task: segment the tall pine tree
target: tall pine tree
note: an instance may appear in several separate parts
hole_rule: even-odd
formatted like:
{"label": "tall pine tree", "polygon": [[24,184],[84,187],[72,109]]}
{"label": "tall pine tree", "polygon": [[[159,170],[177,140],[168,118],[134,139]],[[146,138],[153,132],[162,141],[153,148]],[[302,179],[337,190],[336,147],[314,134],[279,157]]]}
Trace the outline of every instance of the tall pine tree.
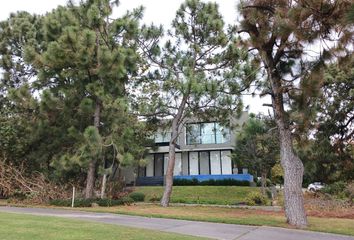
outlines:
{"label": "tall pine tree", "polygon": [[[266,76],[262,85],[263,93],[271,96],[275,120],[279,131],[281,163],[284,170],[284,183],[285,211],[288,223],[298,227],[307,227],[307,220],[303,202],[302,186],[303,174],[303,164],[294,149],[292,139],[292,128],[289,115],[286,109],[290,102],[292,108],[296,108],[300,112],[306,108],[314,95],[315,97],[321,84],[324,61],[330,57],[333,49],[323,49],[327,41],[332,41],[334,36],[339,36],[336,47],[341,50],[345,49],[353,34],[352,27],[346,21],[346,12],[349,8],[351,1],[333,1],[327,0],[323,1],[311,0],[304,1],[274,0],[244,0],[238,5],[243,18],[239,27],[239,32],[247,34],[249,38],[243,42],[252,50],[255,51],[264,68]],[[310,54],[315,49],[308,49],[310,45],[318,42],[319,50],[317,54]],[[300,115],[305,119],[307,114]]]}
{"label": "tall pine tree", "polygon": [[[47,48],[38,50],[31,46],[26,47],[26,59],[38,70],[37,83],[42,89],[49,89],[51,93],[65,101],[65,106],[75,110],[74,115],[82,113],[89,113],[89,118],[83,119],[82,126],[72,126],[69,130],[70,134],[77,139],[75,147],[62,157],[62,161],[82,161],[87,168],[85,198],[92,198],[97,171],[97,166],[102,159],[102,148],[106,141],[111,135],[117,125],[112,122],[105,111],[111,111],[113,105],[125,102],[126,92],[125,86],[130,76],[135,74],[139,57],[136,51],[134,40],[138,32],[138,21],[141,16],[142,9],[138,9],[119,18],[112,19],[111,15],[113,7],[118,5],[118,1],[98,0],[89,0],[76,5],[70,2],[67,7],[60,7],[45,16],[43,29],[44,39],[47,43]],[[116,114],[126,114],[126,111],[117,109]],[[86,125],[86,120],[90,121],[91,125]]]}
{"label": "tall pine tree", "polygon": [[155,28],[147,28],[143,31],[145,38],[150,39],[150,44],[140,44],[145,52],[151,66],[152,72],[146,81],[140,82],[139,107],[141,115],[170,119],[171,138],[169,144],[169,157],[165,181],[165,190],[160,204],[165,207],[169,205],[173,182],[173,173],[175,162],[175,151],[178,137],[186,118],[213,119],[227,122],[234,111],[240,112],[243,108],[239,95],[243,86],[239,85],[236,80],[242,78],[249,81],[255,76],[255,72],[250,64],[247,51],[242,48],[234,48],[237,39],[233,38],[232,31],[226,32],[223,20],[216,3],[207,3],[197,0],[188,0],[180,6],[172,23],[172,29],[168,31],[166,43],[161,47],[157,44],[161,29]]}

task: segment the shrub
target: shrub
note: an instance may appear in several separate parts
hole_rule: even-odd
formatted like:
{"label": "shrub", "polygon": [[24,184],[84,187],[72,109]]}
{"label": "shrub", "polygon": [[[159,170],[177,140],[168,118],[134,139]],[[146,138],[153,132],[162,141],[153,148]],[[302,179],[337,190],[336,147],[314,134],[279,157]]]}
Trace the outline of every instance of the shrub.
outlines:
{"label": "shrub", "polygon": [[130,205],[135,202],[134,201],[131,197],[130,197],[127,196],[123,197],[117,200],[120,200],[122,205]]}
{"label": "shrub", "polygon": [[100,199],[95,202],[100,206],[105,207],[107,207],[120,205],[124,204],[122,202],[122,200],[118,199],[111,199],[105,198],[107,199]]}
{"label": "shrub", "polygon": [[140,192],[133,192],[128,195],[128,196],[134,200],[136,202],[143,202],[145,198],[145,194]]}
{"label": "shrub", "polygon": [[174,179],[173,181],[173,185],[178,186],[193,186],[198,185],[199,181],[195,178],[191,179]]}
{"label": "shrub", "polygon": [[90,207],[93,205],[91,204],[95,202],[98,200],[94,199],[75,199],[75,200],[74,206],[77,207]]}
{"label": "shrub", "polygon": [[331,184],[327,185],[322,189],[321,188],[321,192],[326,193],[331,195],[335,195],[342,198],[342,196],[343,198],[345,193],[344,192],[347,184],[346,183],[342,181],[338,181]]}
{"label": "shrub", "polygon": [[71,199],[52,199],[54,200],[50,200],[49,203],[51,205],[57,206],[70,207],[71,205]]}
{"label": "shrub", "polygon": [[148,200],[151,202],[159,202],[160,201],[162,197],[160,196],[154,195]]}
{"label": "shrub", "polygon": [[268,200],[265,196],[258,192],[252,192],[246,197],[245,202],[246,204],[250,206],[259,205],[268,205]]}
{"label": "shrub", "polygon": [[349,199],[349,200],[351,203],[352,205],[354,202],[354,182],[353,182],[349,184],[348,184],[345,189],[345,192]]}
{"label": "shrub", "polygon": [[194,186],[198,185],[203,186],[250,186],[250,182],[248,181],[244,181],[232,179],[231,178],[227,179],[216,180],[212,179],[203,181],[198,181],[198,179],[194,178],[192,179],[174,179],[174,183],[172,183],[176,186]]}
{"label": "shrub", "polygon": [[[83,199],[77,198],[79,199],[75,199],[74,206],[75,207],[91,207],[92,203],[93,203],[97,200],[95,199]],[[72,200],[70,199],[52,199],[54,200],[50,200],[49,203],[51,205],[67,207],[70,207],[72,203]]]}

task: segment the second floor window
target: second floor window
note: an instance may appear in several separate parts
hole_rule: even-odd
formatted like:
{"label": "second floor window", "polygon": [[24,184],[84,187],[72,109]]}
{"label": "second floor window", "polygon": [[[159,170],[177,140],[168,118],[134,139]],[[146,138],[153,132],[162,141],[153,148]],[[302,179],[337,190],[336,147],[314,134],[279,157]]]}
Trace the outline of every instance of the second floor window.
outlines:
{"label": "second floor window", "polygon": [[230,131],[228,128],[224,127],[219,124],[215,122],[210,122],[212,123],[197,123],[187,124],[186,127],[186,142],[188,145],[197,144],[219,144],[226,143],[230,142]]}
{"label": "second floor window", "polygon": [[154,137],[155,143],[166,143],[170,142],[171,136],[171,132],[159,132],[155,133]]}

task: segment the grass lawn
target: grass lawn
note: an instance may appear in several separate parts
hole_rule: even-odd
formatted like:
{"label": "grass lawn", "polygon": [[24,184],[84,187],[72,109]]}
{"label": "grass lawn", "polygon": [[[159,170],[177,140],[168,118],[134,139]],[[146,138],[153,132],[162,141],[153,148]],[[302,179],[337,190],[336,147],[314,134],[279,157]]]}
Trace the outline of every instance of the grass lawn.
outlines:
{"label": "grass lawn", "polygon": [[[105,207],[81,208],[80,210],[100,212],[106,212],[152,217],[180,219],[225,223],[249,225],[260,225],[280,227],[291,228],[286,222],[283,212],[274,212],[258,210],[215,207],[180,206],[164,208],[157,205],[137,205],[112,207],[107,208]],[[330,218],[308,217],[309,223],[308,230],[342,234],[354,236],[354,219]]]}
{"label": "grass lawn", "polygon": [[82,239],[89,240],[103,239],[107,240],[114,239],[135,240],[146,239],[166,239],[183,240],[206,239],[182,235],[166,233],[156,231],[125,227],[114,225],[95,223],[68,219],[55,217],[39,216],[33,216],[24,214],[0,213],[0,240],[57,240],[78,240]]}
{"label": "grass lawn", "polygon": [[[209,204],[232,205],[237,203],[244,202],[248,194],[252,192],[260,192],[259,188],[255,187],[235,186],[174,186],[171,198],[171,203],[190,203]],[[161,198],[164,188],[161,186],[152,186],[148,187],[136,187],[134,191],[146,194],[145,201],[149,202],[151,198]]]}

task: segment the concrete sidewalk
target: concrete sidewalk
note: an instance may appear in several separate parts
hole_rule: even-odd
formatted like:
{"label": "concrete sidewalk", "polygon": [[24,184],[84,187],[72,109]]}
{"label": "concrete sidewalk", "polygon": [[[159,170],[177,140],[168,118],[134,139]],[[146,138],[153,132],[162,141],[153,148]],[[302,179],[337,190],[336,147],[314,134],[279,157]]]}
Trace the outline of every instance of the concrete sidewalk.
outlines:
{"label": "concrete sidewalk", "polygon": [[295,230],[271,227],[265,227],[247,226],[230,224],[212,223],[192,221],[143,217],[104,213],[97,213],[78,211],[53,209],[35,208],[4,207],[0,207],[0,212],[19,213],[43,216],[51,216],[68,218],[91,221],[132,227],[149,229],[176,233],[210,238],[215,239],[236,240],[354,240],[354,237],[332,234],[313,232],[309,231]]}

